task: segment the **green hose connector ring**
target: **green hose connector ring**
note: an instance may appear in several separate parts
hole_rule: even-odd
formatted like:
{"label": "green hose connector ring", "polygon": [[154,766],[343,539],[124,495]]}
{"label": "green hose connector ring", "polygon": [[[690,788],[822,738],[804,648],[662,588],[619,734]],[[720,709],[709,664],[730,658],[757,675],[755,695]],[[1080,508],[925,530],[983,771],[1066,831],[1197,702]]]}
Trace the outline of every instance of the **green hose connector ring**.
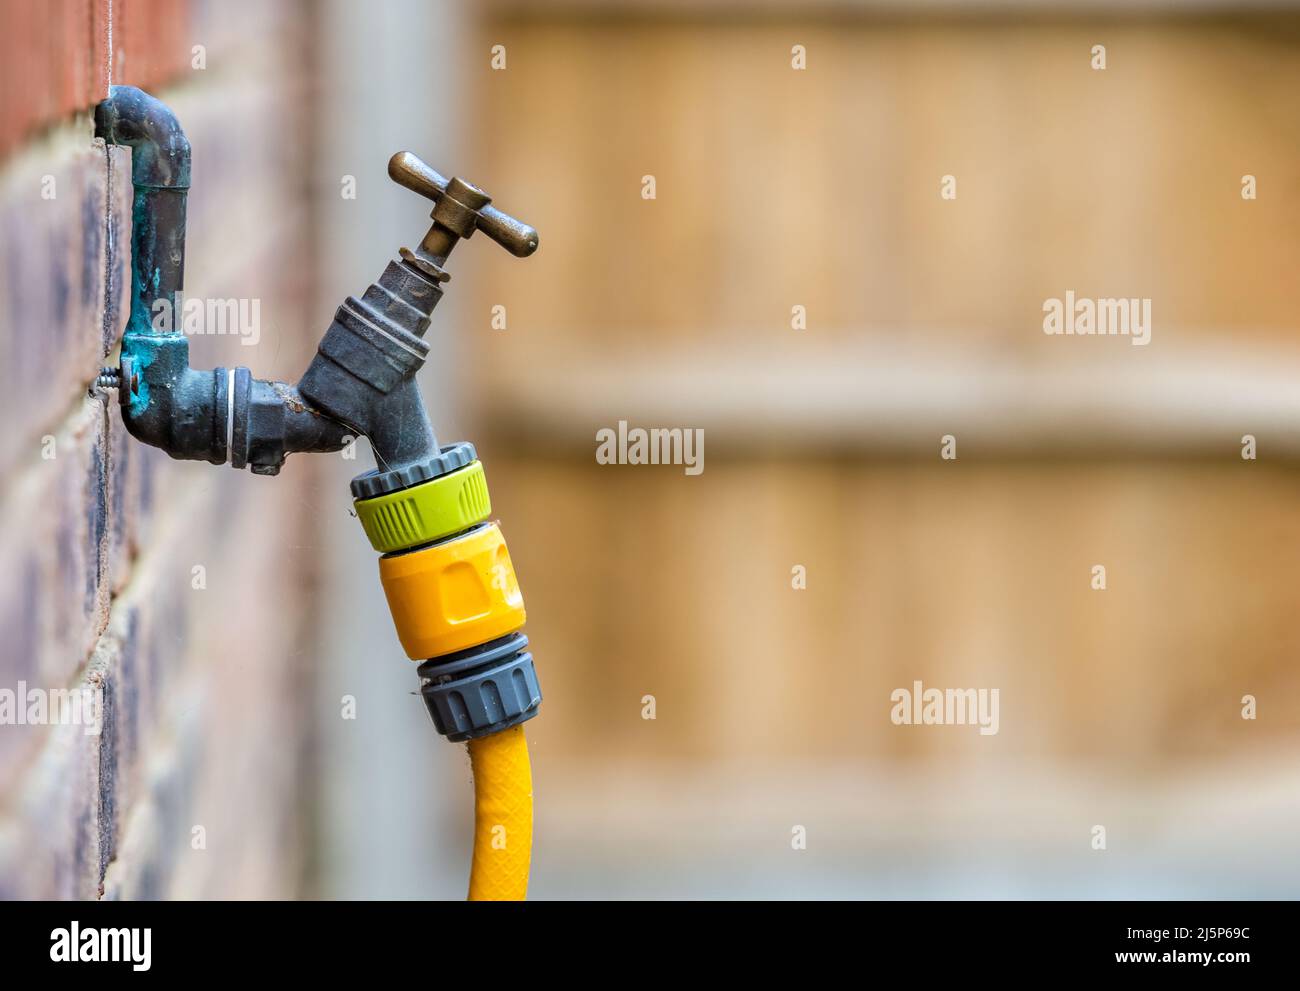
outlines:
{"label": "green hose connector ring", "polygon": [[475,461],[463,468],[431,480],[391,493],[354,502],[357,515],[373,548],[379,553],[388,553],[432,542],[469,528],[487,519],[492,511],[482,463]]}

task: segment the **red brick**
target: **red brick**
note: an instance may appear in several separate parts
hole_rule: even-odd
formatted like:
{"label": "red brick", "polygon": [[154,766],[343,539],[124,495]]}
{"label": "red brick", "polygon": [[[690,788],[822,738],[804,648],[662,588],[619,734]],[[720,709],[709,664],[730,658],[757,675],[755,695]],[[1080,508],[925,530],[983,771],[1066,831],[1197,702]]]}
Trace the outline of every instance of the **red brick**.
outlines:
{"label": "red brick", "polygon": [[[0,159],[16,149],[31,135],[88,110],[107,94],[109,83],[125,83],[152,90],[188,71],[191,55],[190,3],[179,0],[63,0],[11,0],[0,9],[0,88],[8,121],[0,134]],[[227,9],[225,15],[238,24],[243,20],[240,12]]]}
{"label": "red brick", "polygon": [[0,539],[5,559],[23,562],[17,575],[0,575],[5,598],[23,602],[33,595],[18,583],[34,583],[36,612],[18,618],[23,641],[36,640],[29,654],[9,662],[33,673],[45,687],[64,687],[85,661],[107,621],[108,601],[105,554],[108,546],[106,417],[103,398],[82,398],[80,408],[58,432],[49,434],[55,457],[45,461],[40,454],[45,445],[38,437],[20,475],[11,480]]}
{"label": "red brick", "polygon": [[[30,456],[34,439],[56,427],[72,408],[74,398],[91,384],[106,351],[105,326],[120,320],[118,295],[105,299],[104,282],[108,258],[105,211],[112,206],[112,222],[120,228],[128,223],[122,214],[129,208],[124,200],[108,193],[106,154],[91,144],[81,130],[69,128],[42,142],[38,154],[25,155],[0,174],[0,225],[13,235],[0,242],[0,311],[11,332],[0,337],[0,364],[9,371],[7,430],[0,434],[0,470],[7,470],[20,457]],[[43,176],[52,176],[56,198],[42,199]],[[114,279],[120,292],[126,285],[120,254]],[[123,163],[121,150],[113,152],[113,161]]]}
{"label": "red brick", "polygon": [[[133,85],[152,90],[189,69],[191,57],[189,42],[189,4],[157,0],[115,0],[113,7],[113,38],[115,57],[113,83]],[[229,10],[229,16],[238,17],[237,12]]]}
{"label": "red brick", "polygon": [[[42,86],[52,100],[32,103],[28,123],[47,132],[0,164],[0,219],[26,235],[0,249],[0,297],[12,310],[0,343],[0,362],[13,370],[11,430],[0,436],[0,616],[14,649],[0,660],[0,685],[26,679],[45,688],[88,680],[105,687],[113,715],[105,736],[87,744],[51,727],[0,742],[0,895],[95,897],[102,879],[108,896],[285,895],[294,880],[306,656],[301,644],[315,557],[303,508],[314,472],[299,458],[276,480],[171,458],[127,436],[112,394],[87,399],[87,386],[124,325],[130,194],[128,152],[93,147],[87,120],[49,126],[89,107],[108,86],[106,0],[67,0],[40,25],[27,18],[13,36],[41,40],[42,71],[49,71],[52,52],[79,50],[85,58]],[[321,328],[302,326],[305,143],[299,141],[304,113],[290,5],[229,4],[163,5],[153,0],[112,0],[116,80],[147,87],[174,106],[196,148],[186,284],[198,294],[264,297],[262,346],[198,338],[193,345],[195,367],[247,363],[259,374],[293,378],[301,372]],[[57,175],[59,199],[33,203],[27,190],[47,172]],[[188,69],[191,45],[204,44],[215,71],[209,76]],[[35,460],[42,433],[57,435],[59,458],[51,464]],[[189,849],[190,827],[209,826],[209,856]],[[194,564],[207,568],[207,589],[190,587]],[[169,94],[168,79],[185,79],[188,85]],[[0,60],[0,79],[19,71]]]}
{"label": "red brick", "polygon": [[42,737],[44,745],[20,788],[7,791],[11,816],[0,820],[0,897],[29,899],[96,898],[100,866],[99,804],[100,746],[103,736],[88,735],[82,725],[23,728]]}

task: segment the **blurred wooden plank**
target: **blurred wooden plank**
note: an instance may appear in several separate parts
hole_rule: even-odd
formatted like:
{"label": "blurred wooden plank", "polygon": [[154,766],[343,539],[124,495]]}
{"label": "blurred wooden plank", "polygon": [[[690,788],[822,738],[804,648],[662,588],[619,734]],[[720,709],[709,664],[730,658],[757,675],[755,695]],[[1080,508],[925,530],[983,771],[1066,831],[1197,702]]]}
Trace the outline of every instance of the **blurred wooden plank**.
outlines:
{"label": "blurred wooden plank", "polygon": [[[1300,124],[1285,97],[1300,85],[1299,18],[1283,16],[1218,25],[1197,21],[976,23],[941,19],[846,25],[744,18],[721,22],[523,19],[506,10],[487,23],[484,36],[508,45],[509,70],[484,73],[483,184],[510,191],[542,233],[543,249],[525,263],[490,252],[468,276],[476,288],[468,329],[480,383],[468,392],[503,437],[575,451],[620,417],[650,426],[704,426],[714,453],[837,448],[889,456],[934,457],[941,435],[958,435],[966,455],[1236,457],[1243,433],[1255,434],[1269,458],[1300,455],[1300,355],[1292,275],[1300,264],[1300,192],[1292,181]],[[1155,325],[1151,345],[1043,335],[1041,303],[1072,288],[1084,297],[1151,297]],[[1112,53],[1106,72],[1091,71],[1086,56],[1101,30]],[[786,54],[796,36],[813,53],[808,72],[792,72]],[[1239,182],[1246,172],[1259,178],[1260,200],[1242,201]],[[509,330],[491,330],[489,313],[499,304],[509,312]],[[958,200],[940,199],[939,178],[957,176]],[[806,307],[808,330],[790,330],[792,306]],[[640,198],[644,174],[657,176],[657,200]]]}
{"label": "blurred wooden plank", "polygon": [[[672,467],[622,467],[515,457],[486,444],[481,450],[529,609],[529,633],[548,703],[529,733],[541,752],[583,756],[599,738],[603,760],[643,756],[770,762],[834,754],[843,759],[884,760],[928,756],[971,768],[1028,754],[1120,762],[1129,767],[1284,744],[1300,731],[1300,629],[1294,621],[1295,589],[1300,585],[1300,473],[1259,464],[875,464],[770,460],[717,464],[693,478]],[[1001,689],[1000,731],[989,738],[966,726],[910,731],[889,722],[890,692],[919,678],[928,685]],[[1241,719],[1241,696],[1259,698],[1259,720]],[[807,568],[807,589],[791,589],[791,567]],[[642,698],[657,698],[657,720],[641,719]],[[1090,588],[1095,564],[1107,568],[1107,589]]]}
{"label": "blurred wooden plank", "polygon": [[[597,758],[567,761],[534,759],[547,784],[544,830],[539,830],[533,884],[549,898],[608,898],[774,898],[1291,898],[1300,882],[1300,869],[1292,852],[1300,820],[1300,782],[1294,746],[1277,750],[1214,758],[1156,773],[1107,773],[1091,762],[1046,762],[1029,757],[975,770],[941,760],[888,763],[830,758],[804,762],[725,763],[626,761],[612,767]],[[1106,825],[1108,845],[1104,855],[1090,846],[1092,825]],[[807,831],[807,849],[791,852],[791,829],[798,823]]]}
{"label": "blurred wooden plank", "polygon": [[[801,18],[894,15],[922,17],[939,15],[973,17],[1010,14],[1053,16],[1107,15],[1158,16],[1173,18],[1219,13],[1264,13],[1296,9],[1293,0],[798,0],[797,12]],[[492,13],[519,17],[533,15],[548,19],[575,15],[611,17],[632,14],[651,16],[791,16],[793,0],[596,0],[484,0],[482,6]]]}
{"label": "blurred wooden plank", "polygon": [[1239,459],[1243,434],[1255,435],[1261,459],[1300,460],[1300,353],[1199,345],[1134,347],[1125,339],[1048,338],[1056,358],[949,344],[960,332],[924,345],[911,334],[856,336],[853,346],[786,346],[763,353],[703,347],[653,350],[621,357],[556,346],[545,365],[524,369],[505,362],[490,373],[481,415],[503,438],[514,435],[519,444],[595,448],[595,431],[623,420],[644,427],[703,427],[707,455],[732,456],[778,449],[787,454],[821,455],[829,449],[891,457],[938,458],[941,436],[955,435],[960,457],[1210,457]]}
{"label": "blurred wooden plank", "polygon": [[[806,306],[810,338],[849,345],[871,327],[912,334],[950,327],[955,343],[1022,350],[1036,363],[1061,349],[1038,330],[1042,301],[1070,289],[1089,297],[1149,296],[1157,323],[1155,354],[1168,331],[1279,346],[1298,338],[1293,274],[1300,268],[1300,186],[1294,181],[1300,130],[1291,95],[1300,90],[1300,18],[1281,16],[1223,24],[1146,21],[994,23],[926,20],[849,25],[788,21],[491,20],[482,30],[483,45],[506,44],[510,68],[493,73],[485,58],[469,72],[482,90],[478,148],[464,172],[517,209],[541,231],[542,250],[526,261],[484,251],[455,276],[472,284],[463,325],[475,348],[475,364],[548,372],[551,353],[579,350],[637,361],[653,350],[711,342],[754,357],[790,335],[791,308]],[[1110,51],[1109,68],[1093,72],[1087,55],[1102,33]],[[809,70],[791,71],[788,52],[794,40],[809,46]],[[1258,178],[1259,200],[1241,200],[1241,176]],[[506,306],[509,330],[491,330],[491,308]],[[940,199],[941,176],[956,176],[958,199]],[[641,199],[641,177],[657,176],[657,200]]]}

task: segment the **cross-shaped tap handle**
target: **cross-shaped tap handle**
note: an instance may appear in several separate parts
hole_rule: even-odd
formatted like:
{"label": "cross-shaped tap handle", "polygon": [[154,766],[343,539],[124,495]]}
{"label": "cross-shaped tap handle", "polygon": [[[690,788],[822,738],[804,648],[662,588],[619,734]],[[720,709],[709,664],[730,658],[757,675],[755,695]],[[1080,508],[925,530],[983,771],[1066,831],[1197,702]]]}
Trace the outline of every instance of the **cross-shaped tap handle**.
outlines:
{"label": "cross-shaped tap handle", "polygon": [[459,238],[468,238],[478,229],[517,257],[527,257],[538,248],[538,235],[535,229],[489,205],[492,200],[485,192],[457,177],[446,179],[411,152],[404,151],[393,155],[388,166],[389,176],[399,184],[428,198],[435,203],[431,216],[434,224],[420,245],[420,253],[432,258],[440,266]]}

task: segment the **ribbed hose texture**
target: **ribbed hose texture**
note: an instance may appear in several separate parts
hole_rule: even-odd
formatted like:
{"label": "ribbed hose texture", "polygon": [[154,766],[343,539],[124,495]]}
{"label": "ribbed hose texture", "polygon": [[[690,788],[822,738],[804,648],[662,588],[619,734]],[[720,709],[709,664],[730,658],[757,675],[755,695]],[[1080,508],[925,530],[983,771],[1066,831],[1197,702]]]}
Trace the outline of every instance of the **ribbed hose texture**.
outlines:
{"label": "ribbed hose texture", "polygon": [[498,733],[468,741],[476,796],[474,848],[468,895],[469,900],[524,900],[527,893],[531,853],[533,810],[531,768],[523,726],[515,726]]}

